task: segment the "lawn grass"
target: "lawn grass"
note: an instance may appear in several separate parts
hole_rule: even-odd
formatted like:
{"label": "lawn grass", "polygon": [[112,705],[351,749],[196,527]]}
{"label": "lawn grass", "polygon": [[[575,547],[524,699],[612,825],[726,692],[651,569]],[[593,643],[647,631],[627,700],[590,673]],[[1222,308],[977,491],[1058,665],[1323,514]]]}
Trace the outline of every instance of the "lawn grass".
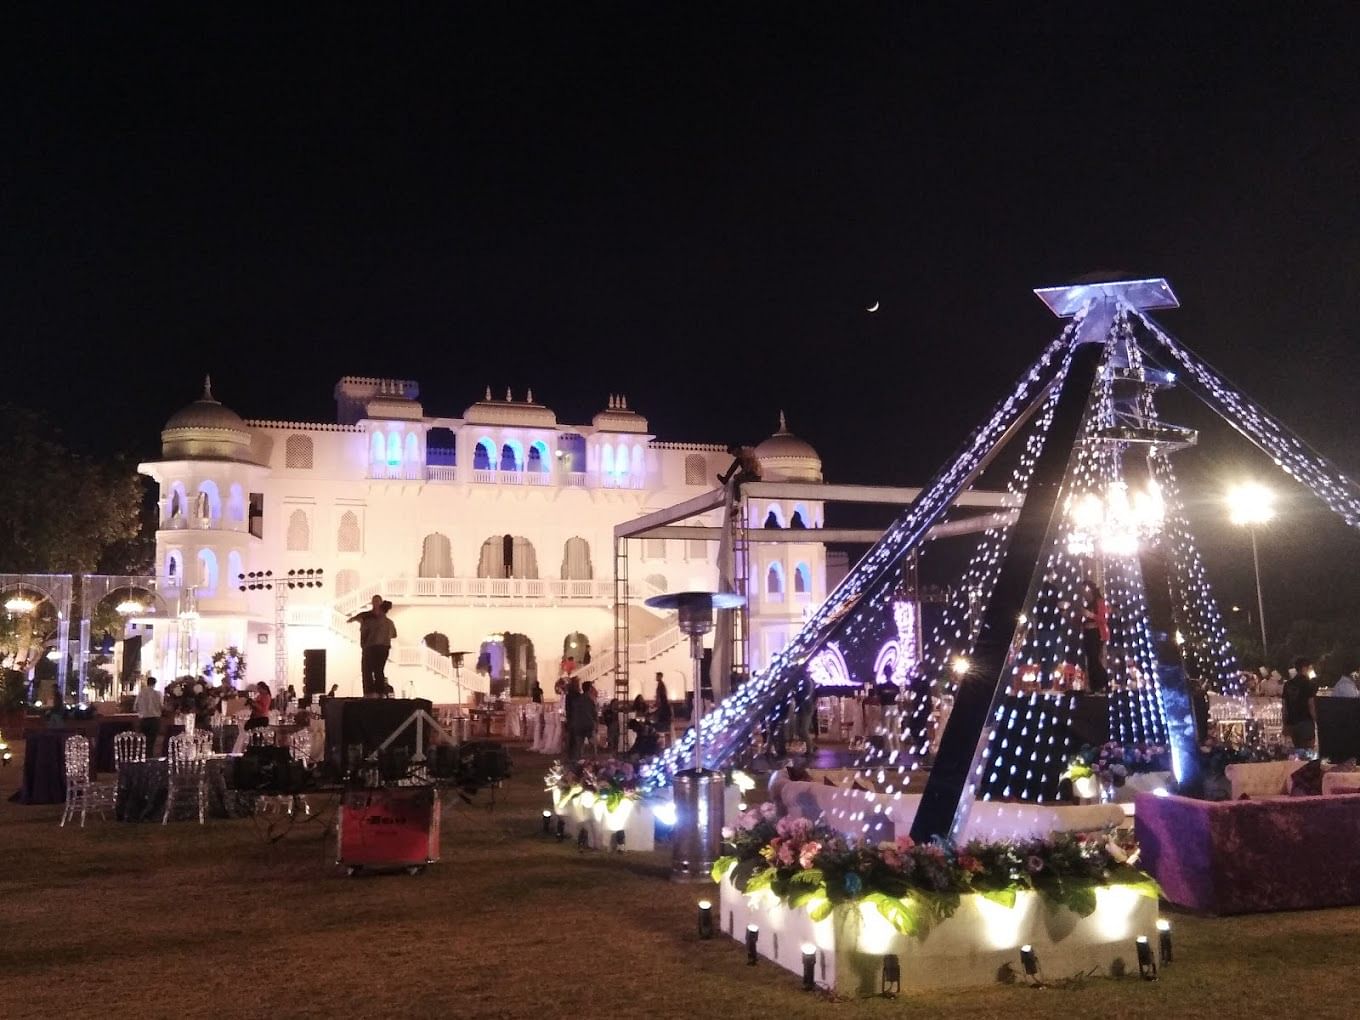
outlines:
{"label": "lawn grass", "polygon": [[[445,813],[441,862],[419,876],[341,877],[321,825],[305,824],[270,846],[252,820],[161,826],[92,821],[85,829],[58,829],[59,808],[0,804],[0,1017],[201,1017],[671,1017],[734,1018],[931,1016],[1006,1017],[1356,1016],[1355,977],[1360,961],[1360,908],[1215,920],[1174,915],[1177,960],[1159,982],[1092,980],[1070,988],[1004,987],[885,1000],[837,1001],[799,991],[798,978],[765,962],[750,969],[736,941],[696,939],[694,903],[703,890],[670,884],[666,854],[589,854],[539,835],[544,758],[517,752],[517,776],[498,797],[494,812],[461,804]],[[18,763],[0,771],[0,796],[7,798],[19,781]],[[1351,853],[1355,848],[1330,846],[1319,853]]]}

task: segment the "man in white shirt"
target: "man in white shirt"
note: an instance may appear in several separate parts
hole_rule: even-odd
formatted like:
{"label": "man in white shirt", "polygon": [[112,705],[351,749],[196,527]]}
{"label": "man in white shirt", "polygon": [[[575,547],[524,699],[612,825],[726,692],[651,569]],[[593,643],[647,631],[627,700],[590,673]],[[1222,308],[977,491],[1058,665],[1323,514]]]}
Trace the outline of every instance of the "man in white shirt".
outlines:
{"label": "man in white shirt", "polygon": [[154,747],[159,731],[163,706],[163,697],[156,689],[156,678],[148,674],[135,699],[134,709],[140,720],[139,727],[146,740],[146,753],[148,758],[154,757]]}

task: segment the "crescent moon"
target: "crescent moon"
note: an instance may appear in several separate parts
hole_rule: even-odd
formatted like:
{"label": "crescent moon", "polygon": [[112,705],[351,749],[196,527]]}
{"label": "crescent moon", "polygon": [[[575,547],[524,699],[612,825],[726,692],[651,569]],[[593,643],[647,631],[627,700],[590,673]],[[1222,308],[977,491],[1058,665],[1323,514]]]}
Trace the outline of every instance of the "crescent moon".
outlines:
{"label": "crescent moon", "polygon": [[880,305],[880,301],[875,301],[872,306],[867,307],[866,311],[871,313],[875,312],[879,309]]}

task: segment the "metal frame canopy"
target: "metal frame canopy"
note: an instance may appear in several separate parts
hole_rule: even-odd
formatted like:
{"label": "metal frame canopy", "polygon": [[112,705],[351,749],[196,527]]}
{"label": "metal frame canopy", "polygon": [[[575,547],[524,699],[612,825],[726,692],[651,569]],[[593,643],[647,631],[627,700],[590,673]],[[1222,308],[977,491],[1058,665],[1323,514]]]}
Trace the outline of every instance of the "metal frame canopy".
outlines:
{"label": "metal frame canopy", "polygon": [[1082,283],[1070,285],[1035,289],[1033,293],[1059,318],[1072,318],[1099,299],[1141,310],[1176,308],[1181,304],[1165,278],[1148,278],[1148,279]]}

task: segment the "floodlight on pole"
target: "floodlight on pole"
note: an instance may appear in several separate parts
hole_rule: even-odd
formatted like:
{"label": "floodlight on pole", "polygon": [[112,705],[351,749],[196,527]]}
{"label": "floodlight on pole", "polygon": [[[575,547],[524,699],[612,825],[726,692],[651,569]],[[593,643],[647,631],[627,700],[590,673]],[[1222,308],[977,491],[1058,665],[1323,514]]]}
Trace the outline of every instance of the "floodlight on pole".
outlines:
{"label": "floodlight on pole", "polygon": [[1229,491],[1227,499],[1231,523],[1248,529],[1251,540],[1258,605],[1258,617],[1261,634],[1263,660],[1268,659],[1268,647],[1257,539],[1257,529],[1275,519],[1274,495],[1271,490],[1257,482],[1244,482],[1235,486]]}
{"label": "floodlight on pole", "polygon": [[4,607],[7,612],[14,615],[28,615],[36,608],[37,602],[31,598],[22,594],[18,594],[9,598],[5,603]]}

